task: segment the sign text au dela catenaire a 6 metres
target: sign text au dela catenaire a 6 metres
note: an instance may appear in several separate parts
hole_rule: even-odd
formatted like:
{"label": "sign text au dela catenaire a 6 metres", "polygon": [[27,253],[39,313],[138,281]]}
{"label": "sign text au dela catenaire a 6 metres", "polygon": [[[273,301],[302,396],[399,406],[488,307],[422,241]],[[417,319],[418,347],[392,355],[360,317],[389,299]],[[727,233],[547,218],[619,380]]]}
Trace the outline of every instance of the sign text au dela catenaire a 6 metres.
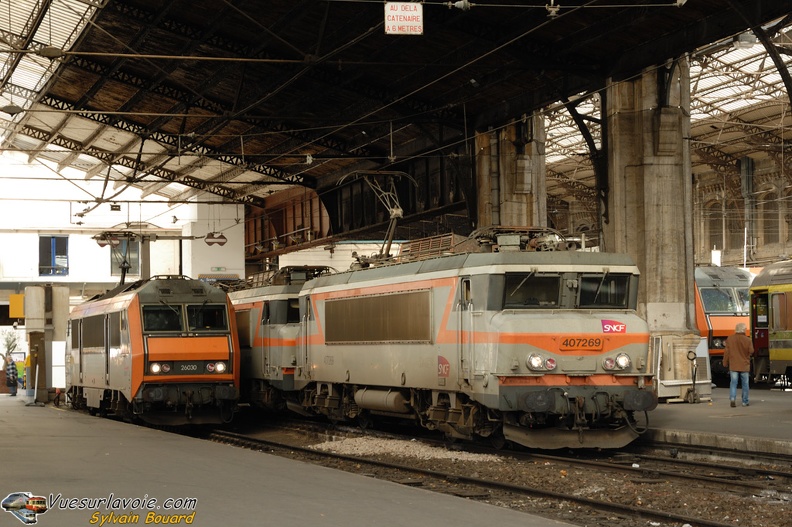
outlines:
{"label": "sign text au dela catenaire a 6 metres", "polygon": [[385,2],[385,33],[397,35],[423,35],[423,6],[421,3],[409,2]]}

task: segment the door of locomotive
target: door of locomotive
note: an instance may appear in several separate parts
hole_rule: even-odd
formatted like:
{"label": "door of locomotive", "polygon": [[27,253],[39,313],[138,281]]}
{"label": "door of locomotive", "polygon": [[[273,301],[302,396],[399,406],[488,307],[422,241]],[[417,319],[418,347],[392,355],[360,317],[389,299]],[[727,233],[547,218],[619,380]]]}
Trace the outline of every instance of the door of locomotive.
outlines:
{"label": "door of locomotive", "polygon": [[309,348],[309,335],[311,334],[313,317],[311,306],[311,298],[309,295],[299,297],[299,307],[300,327],[298,337],[296,340],[296,363],[295,378],[310,379]]}
{"label": "door of locomotive", "polygon": [[258,357],[256,357],[255,366],[259,369],[256,373],[261,375],[267,379],[271,372],[271,344],[272,340],[271,315],[270,302],[264,301],[261,308],[261,346],[258,347]]}
{"label": "door of locomotive", "polygon": [[474,308],[472,296],[471,281],[469,277],[464,277],[459,280],[458,289],[457,313],[458,315],[458,332],[457,341],[458,345],[459,369],[462,382],[468,384],[472,381],[473,373],[473,316]]}

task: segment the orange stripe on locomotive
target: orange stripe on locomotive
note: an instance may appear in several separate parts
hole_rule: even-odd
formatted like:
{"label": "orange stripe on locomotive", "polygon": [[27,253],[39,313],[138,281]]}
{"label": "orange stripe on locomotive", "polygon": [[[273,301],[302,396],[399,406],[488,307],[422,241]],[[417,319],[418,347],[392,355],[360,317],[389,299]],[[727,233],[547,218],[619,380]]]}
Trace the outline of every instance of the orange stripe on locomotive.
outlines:
{"label": "orange stripe on locomotive", "polygon": [[[436,278],[406,283],[366,287],[366,295],[403,293],[430,290],[435,292],[446,287],[448,291],[441,322],[433,339],[436,344],[456,344],[461,337],[463,344],[522,344],[529,343],[532,347],[545,352],[563,355],[594,356],[609,354],[630,345],[645,345],[649,340],[649,334],[644,332],[634,333],[610,334],[604,337],[601,333],[582,333],[572,332],[560,334],[532,333],[513,333],[489,331],[471,331],[460,334],[458,330],[449,327],[449,321],[452,316],[455,298],[459,294],[457,277]],[[359,297],[362,291],[359,287],[340,291],[313,294],[311,298],[313,312],[317,312],[317,304],[324,301]],[[586,349],[582,347],[562,350],[562,340],[579,340],[601,339],[600,349]],[[325,345],[325,335],[320,317],[316,318],[317,333],[308,335],[308,345]],[[268,340],[263,340],[256,345],[267,345],[296,346],[297,342]]]}

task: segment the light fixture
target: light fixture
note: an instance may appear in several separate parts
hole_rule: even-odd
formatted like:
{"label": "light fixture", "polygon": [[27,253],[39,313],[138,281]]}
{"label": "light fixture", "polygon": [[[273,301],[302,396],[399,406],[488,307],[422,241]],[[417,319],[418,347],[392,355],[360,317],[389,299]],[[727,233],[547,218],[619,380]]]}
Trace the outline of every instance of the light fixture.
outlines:
{"label": "light fixture", "polygon": [[447,5],[449,9],[454,7],[464,11],[470,10],[472,4],[467,0],[458,0],[460,1],[452,2],[448,2]]}
{"label": "light fixture", "polygon": [[54,46],[46,46],[36,51],[39,56],[52,59],[64,57],[65,53],[63,50]]}
{"label": "light fixture", "polygon": [[92,237],[97,243],[100,247],[110,246],[113,247],[117,247],[120,245],[120,241],[118,237],[112,236],[105,234],[99,234]]}
{"label": "light fixture", "polygon": [[734,37],[733,42],[733,47],[736,49],[750,49],[755,45],[757,41],[756,37],[753,33],[749,32],[744,32]]}
{"label": "light fixture", "polygon": [[549,4],[545,6],[546,9],[548,13],[548,18],[554,18],[557,16],[560,9],[560,5],[555,5],[555,0],[551,0]]}
{"label": "light fixture", "polygon": [[17,105],[13,103],[0,107],[0,112],[8,114],[14,116],[24,111],[24,109]]}

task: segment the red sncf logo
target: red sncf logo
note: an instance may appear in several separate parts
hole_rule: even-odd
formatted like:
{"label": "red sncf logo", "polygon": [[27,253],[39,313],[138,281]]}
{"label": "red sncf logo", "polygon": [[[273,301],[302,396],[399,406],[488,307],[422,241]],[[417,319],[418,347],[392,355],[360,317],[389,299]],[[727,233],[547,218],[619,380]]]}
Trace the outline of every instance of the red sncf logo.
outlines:
{"label": "red sncf logo", "polygon": [[626,333],[626,324],[622,323],[618,321],[610,320],[603,320],[601,321],[603,333]]}

